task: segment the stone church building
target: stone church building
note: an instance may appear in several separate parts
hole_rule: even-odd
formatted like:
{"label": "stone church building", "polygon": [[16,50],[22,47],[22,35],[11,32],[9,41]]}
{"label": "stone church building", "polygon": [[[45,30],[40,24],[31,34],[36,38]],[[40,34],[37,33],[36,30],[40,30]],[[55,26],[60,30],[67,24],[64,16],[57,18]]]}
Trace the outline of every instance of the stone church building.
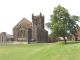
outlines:
{"label": "stone church building", "polygon": [[36,16],[35,17],[33,13],[32,16],[32,21],[31,23],[28,19],[24,18],[13,28],[13,35],[14,41],[21,42],[29,42],[27,43],[33,42],[37,42],[41,43],[48,42],[48,30],[47,32],[44,28],[44,17],[40,12],[40,15]]}

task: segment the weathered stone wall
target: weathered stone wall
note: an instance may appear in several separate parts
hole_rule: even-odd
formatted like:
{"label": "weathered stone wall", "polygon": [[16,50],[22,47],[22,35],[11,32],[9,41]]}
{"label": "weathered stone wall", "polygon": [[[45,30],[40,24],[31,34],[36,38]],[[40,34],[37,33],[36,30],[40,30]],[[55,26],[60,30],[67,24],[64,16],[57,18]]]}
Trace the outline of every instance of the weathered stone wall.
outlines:
{"label": "weathered stone wall", "polygon": [[76,29],[76,33],[75,34],[78,40],[80,40],[80,27],[77,27]]}
{"label": "weathered stone wall", "polygon": [[[14,41],[23,41],[21,42],[25,41],[23,42],[29,42],[31,40],[32,36],[32,30],[30,29],[24,29],[25,32],[23,33],[20,34],[20,33],[18,29],[17,30],[13,30]],[[25,34],[25,36],[21,36],[22,37],[18,36],[19,33],[20,35],[23,34]]]}
{"label": "weathered stone wall", "polygon": [[32,29],[28,29],[28,43],[30,43],[32,38]]}
{"label": "weathered stone wall", "polygon": [[32,36],[32,23],[25,18],[23,18],[13,29],[13,33],[14,41],[23,42],[29,42],[31,40]]}
{"label": "weathered stone wall", "polygon": [[37,39],[37,29],[34,25],[32,28],[32,41],[36,41]]}
{"label": "weathered stone wall", "polygon": [[33,28],[35,25],[36,28],[40,27],[38,28],[44,29],[44,16],[42,16],[41,12],[39,16],[34,16],[34,14],[32,14],[32,20]]}
{"label": "weathered stone wall", "polygon": [[48,32],[46,30],[37,28],[37,42],[48,42]]}
{"label": "weathered stone wall", "polygon": [[17,41],[18,37],[17,39],[18,35],[18,30],[14,29],[13,30],[13,36],[14,40],[12,41]]}

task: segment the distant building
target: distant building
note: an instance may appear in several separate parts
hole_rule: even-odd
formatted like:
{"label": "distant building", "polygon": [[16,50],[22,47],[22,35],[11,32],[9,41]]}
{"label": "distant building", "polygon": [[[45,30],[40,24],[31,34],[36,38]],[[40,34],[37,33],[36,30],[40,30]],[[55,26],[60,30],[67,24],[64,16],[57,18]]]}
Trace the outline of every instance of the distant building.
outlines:
{"label": "distant building", "polygon": [[4,32],[3,31],[0,35],[0,43],[12,42],[13,40],[13,36],[9,34],[7,34]]}
{"label": "distant building", "polygon": [[78,26],[77,26],[75,34],[75,36],[73,34],[73,38],[74,40],[76,36],[77,41],[78,40],[80,40],[80,27]]}
{"label": "distant building", "polygon": [[74,34],[73,34],[69,36],[68,37],[69,40],[76,40],[80,41],[80,27],[78,26],[77,26]]}

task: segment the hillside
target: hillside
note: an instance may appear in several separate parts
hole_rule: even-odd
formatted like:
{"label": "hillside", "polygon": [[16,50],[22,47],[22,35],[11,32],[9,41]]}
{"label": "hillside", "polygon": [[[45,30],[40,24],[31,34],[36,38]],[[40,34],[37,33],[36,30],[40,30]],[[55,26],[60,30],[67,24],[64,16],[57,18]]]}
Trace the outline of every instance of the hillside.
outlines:
{"label": "hillside", "polygon": [[61,42],[59,43],[50,43],[46,44],[48,43],[42,44],[36,44],[22,45],[0,45],[0,60],[80,60],[80,43],[68,44],[66,44],[66,45]]}

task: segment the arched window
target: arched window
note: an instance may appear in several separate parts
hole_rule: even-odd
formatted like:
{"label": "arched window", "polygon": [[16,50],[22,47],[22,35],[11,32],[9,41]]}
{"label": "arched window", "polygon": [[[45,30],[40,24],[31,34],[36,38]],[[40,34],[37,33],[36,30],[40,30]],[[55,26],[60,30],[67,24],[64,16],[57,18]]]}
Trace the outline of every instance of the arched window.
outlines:
{"label": "arched window", "polygon": [[19,30],[18,33],[18,37],[21,38],[25,37],[25,30]]}

